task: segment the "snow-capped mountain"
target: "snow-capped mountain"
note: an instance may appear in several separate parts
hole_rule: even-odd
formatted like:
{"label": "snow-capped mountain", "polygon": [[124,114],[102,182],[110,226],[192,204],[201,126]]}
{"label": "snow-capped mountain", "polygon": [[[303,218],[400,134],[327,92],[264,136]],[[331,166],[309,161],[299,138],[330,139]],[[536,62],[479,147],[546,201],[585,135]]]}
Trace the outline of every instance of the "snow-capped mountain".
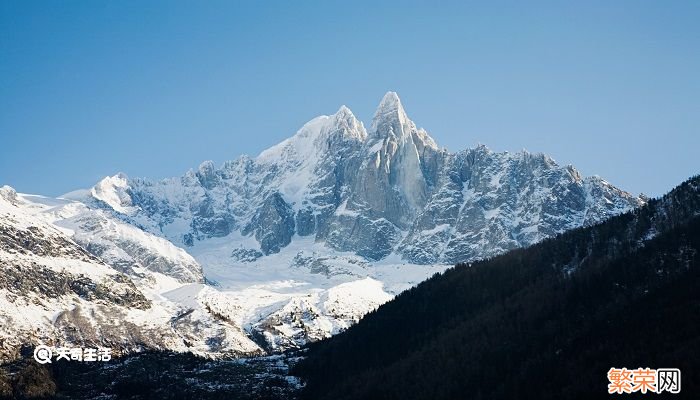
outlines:
{"label": "snow-capped mountain", "polygon": [[[246,155],[217,167],[209,160],[183,176],[163,180],[131,179],[121,173],[104,179],[91,188],[68,193],[59,199],[22,195],[4,188],[0,257],[5,269],[19,268],[33,286],[57,270],[66,283],[85,275],[93,287],[108,278],[122,283],[99,292],[104,298],[89,297],[64,286],[54,297],[34,291],[13,293],[6,284],[0,300],[9,304],[0,315],[9,321],[17,315],[38,315],[30,322],[3,327],[41,325],[43,337],[56,341],[69,340],[60,329],[57,313],[79,313],[85,308],[95,315],[117,315],[141,334],[129,336],[120,331],[109,339],[125,350],[153,347],[218,355],[249,354],[292,347],[337,333],[401,291],[446,268],[448,264],[488,257],[547,238],[573,228],[590,225],[643,204],[646,199],[621,191],[599,177],[583,178],[573,166],[561,166],[544,154],[493,152],[483,146],[453,153],[439,147],[429,134],[409,119],[396,93],[388,92],[382,100],[368,129],[344,105],[332,116],[320,116],[308,122],[292,137],[252,158]],[[42,233],[40,246],[22,247],[16,237],[35,237],[34,230]],[[128,294],[135,304],[124,304],[111,291]],[[30,344],[44,339],[29,333],[24,337]],[[90,328],[101,333],[99,318]],[[143,338],[158,335],[154,343]],[[44,255],[43,248],[56,250]]]}
{"label": "snow-capped mountain", "polygon": [[296,239],[308,236],[334,250],[353,253],[369,260],[380,260],[393,254],[410,263],[423,264],[441,262],[451,263],[494,255],[513,248],[529,245],[572,228],[589,225],[643,204],[645,200],[618,189],[598,177],[585,178],[572,166],[560,166],[548,156],[524,151],[517,153],[494,153],[484,146],[453,153],[440,149],[432,138],[409,119],[396,93],[389,92],[382,99],[368,132],[347,107],[342,106],[335,115],[315,118],[306,124],[292,137],[252,158],[245,156],[216,168],[209,160],[182,177],[156,181],[129,179],[122,174],[106,178],[90,190],[67,195],[95,207],[105,208],[131,223],[184,247],[233,234],[246,238],[247,247],[235,249],[235,256],[247,260],[279,252]]}

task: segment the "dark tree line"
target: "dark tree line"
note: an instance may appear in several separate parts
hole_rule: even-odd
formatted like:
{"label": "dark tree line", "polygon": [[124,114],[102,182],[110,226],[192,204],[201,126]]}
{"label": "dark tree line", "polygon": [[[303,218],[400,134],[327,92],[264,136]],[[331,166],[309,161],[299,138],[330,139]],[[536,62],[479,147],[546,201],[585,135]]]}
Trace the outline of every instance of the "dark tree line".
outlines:
{"label": "dark tree line", "polygon": [[700,177],[694,177],[660,199],[651,201],[647,206],[592,227],[574,230],[526,249],[516,250],[492,259],[457,266],[409,290],[364,318],[360,323],[336,337],[309,346],[306,358],[293,371],[307,381],[303,396],[310,399],[417,399],[608,398],[606,372],[612,367],[676,367],[682,370],[682,393],[673,398],[694,398],[700,389]]}
{"label": "dark tree line", "polygon": [[286,379],[286,370],[278,370],[279,359],[255,358],[241,362],[234,360],[212,360],[185,353],[157,352],[146,352],[117,358],[105,363],[83,363],[63,360],[44,365],[37,364],[31,356],[13,363],[0,366],[0,399],[34,399],[39,398],[62,399],[186,399],[295,400],[298,389]]}

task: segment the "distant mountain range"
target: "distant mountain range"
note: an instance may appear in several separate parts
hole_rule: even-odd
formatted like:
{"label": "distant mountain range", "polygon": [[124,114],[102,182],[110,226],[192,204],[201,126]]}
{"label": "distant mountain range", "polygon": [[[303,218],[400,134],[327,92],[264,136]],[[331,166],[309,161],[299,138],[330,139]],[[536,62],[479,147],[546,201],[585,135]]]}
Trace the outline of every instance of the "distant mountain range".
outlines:
{"label": "distant mountain range", "polygon": [[336,251],[351,252],[370,260],[380,260],[393,254],[407,262],[420,264],[467,261],[501,253],[510,249],[529,245],[572,228],[590,225],[643,204],[646,200],[617,189],[599,177],[583,178],[573,166],[560,166],[545,154],[515,153],[495,153],[482,146],[455,153],[440,148],[428,134],[409,119],[396,93],[390,91],[382,99],[368,132],[345,105],[333,116],[322,116],[309,121],[292,137],[252,158],[245,156],[216,168],[210,160],[181,177],[156,182],[140,179],[129,179],[122,174],[105,179],[89,191],[66,195],[96,208],[106,208],[132,223],[185,248],[214,237],[225,237],[234,233],[256,239],[236,253],[238,257],[247,260],[279,252],[298,237],[311,237]]}
{"label": "distant mountain range", "polygon": [[561,166],[544,154],[493,152],[483,146],[454,153],[441,149],[429,135],[409,119],[396,93],[388,92],[382,100],[368,130],[344,105],[333,115],[312,119],[290,138],[252,158],[245,156],[217,167],[208,161],[181,177],[162,180],[131,179],[122,174],[107,177],[89,189],[71,192],[57,199],[17,193],[10,187],[0,189],[0,360],[16,359],[20,346],[39,343],[103,345],[124,352],[148,349],[186,351],[218,357],[252,355],[292,348],[342,332],[379,305],[453,263],[475,261],[539,242],[574,228],[589,226],[646,204],[647,198],[626,193],[598,177],[584,178],[573,166]]}

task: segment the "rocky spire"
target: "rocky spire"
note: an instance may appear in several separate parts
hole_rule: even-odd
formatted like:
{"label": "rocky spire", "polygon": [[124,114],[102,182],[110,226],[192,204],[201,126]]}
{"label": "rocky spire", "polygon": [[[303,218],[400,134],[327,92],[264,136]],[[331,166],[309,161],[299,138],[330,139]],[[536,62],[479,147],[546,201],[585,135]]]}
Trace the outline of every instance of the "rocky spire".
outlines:
{"label": "rocky spire", "polygon": [[342,131],[344,137],[356,139],[363,142],[366,139],[367,135],[366,131],[362,122],[358,120],[349,108],[344,105],[342,105],[336,113],[331,118],[331,130],[334,129]]}
{"label": "rocky spire", "polygon": [[384,96],[375,112],[370,131],[371,137],[382,139],[394,136],[399,143],[404,142],[413,142],[422,154],[424,148],[428,147],[437,150],[437,145],[433,138],[422,128],[417,128],[416,124],[408,117],[397,93],[389,90]]}
{"label": "rocky spire", "polygon": [[392,134],[401,137],[410,125],[414,125],[407,116],[397,92],[389,91],[384,96],[375,112],[371,127],[372,134],[379,137],[385,137]]}

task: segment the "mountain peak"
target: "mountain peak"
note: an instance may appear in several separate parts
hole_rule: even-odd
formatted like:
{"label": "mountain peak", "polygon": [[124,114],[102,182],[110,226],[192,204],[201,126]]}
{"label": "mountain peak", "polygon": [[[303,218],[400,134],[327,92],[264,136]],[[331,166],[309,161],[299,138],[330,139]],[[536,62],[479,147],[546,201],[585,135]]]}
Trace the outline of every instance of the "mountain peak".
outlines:
{"label": "mountain peak", "polygon": [[342,105],[336,113],[332,117],[332,126],[341,131],[344,137],[350,138],[361,141],[364,141],[366,137],[366,132],[362,122],[358,120],[349,108],[344,105]]}
{"label": "mountain peak", "polygon": [[405,111],[402,104],[400,99],[397,93],[392,91],[388,91],[383,97],[378,106],[375,112],[375,119],[380,116],[389,115],[398,115],[405,116]]}
{"label": "mountain peak", "polygon": [[0,199],[3,199],[13,204],[17,201],[17,193],[13,187],[7,185],[3,185],[5,186],[0,187]]}
{"label": "mountain peak", "polygon": [[342,105],[334,115],[330,116],[331,121],[329,123],[337,125],[340,123],[345,122],[350,125],[355,125],[359,123],[359,122],[351,110],[346,106]]}
{"label": "mountain peak", "polygon": [[392,136],[398,138],[402,141],[411,141],[420,147],[420,153],[424,147],[429,147],[437,151],[437,144],[431,136],[422,128],[419,129],[414,122],[409,119],[397,93],[389,90],[383,97],[375,113],[370,130],[375,138],[381,139]]}
{"label": "mountain peak", "polygon": [[406,113],[397,92],[390,91],[385,94],[376,110],[372,123],[371,130],[375,135],[384,136],[390,132],[385,128],[392,128],[391,131],[396,135],[400,137],[401,133],[399,128],[406,124],[410,124],[411,122]]}
{"label": "mountain peak", "polygon": [[401,101],[397,93],[393,91],[388,91],[383,97],[379,105],[379,109],[385,108],[390,109],[394,109],[401,108]]}
{"label": "mountain peak", "polygon": [[112,176],[107,176],[97,183],[90,191],[92,197],[108,205],[116,211],[125,214],[127,214],[131,205],[131,199],[128,193],[129,185],[128,175],[120,172]]}
{"label": "mountain peak", "polygon": [[346,106],[345,105],[341,105],[337,112],[336,111],[335,116],[340,116],[344,117],[349,116],[354,116],[354,115],[350,109]]}

